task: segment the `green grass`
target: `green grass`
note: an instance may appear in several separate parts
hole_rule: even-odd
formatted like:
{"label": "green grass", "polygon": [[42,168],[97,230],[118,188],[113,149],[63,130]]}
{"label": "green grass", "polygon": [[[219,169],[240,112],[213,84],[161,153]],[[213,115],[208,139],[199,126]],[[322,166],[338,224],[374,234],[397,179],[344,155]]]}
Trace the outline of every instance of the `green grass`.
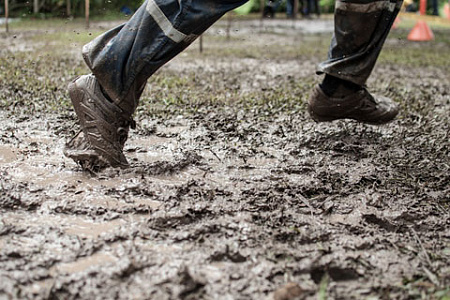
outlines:
{"label": "green grass", "polygon": [[[203,37],[204,51],[200,54],[197,44],[191,46],[188,50],[190,54],[196,57],[229,57],[244,58],[265,59],[269,60],[274,59],[309,59],[313,57],[318,57],[326,58],[331,37],[328,33],[321,35],[303,35],[298,40],[288,43],[280,44],[275,40],[260,46],[254,44],[241,36],[232,36],[229,38],[222,36],[216,36],[206,35]],[[261,33],[263,35],[268,33]]]}
{"label": "green grass", "polygon": [[[405,39],[409,30],[400,28],[391,32],[378,63],[384,66],[390,66],[395,70],[388,74],[379,74],[372,87],[400,103],[402,110],[392,141],[401,145],[407,154],[403,157],[390,154],[388,179],[385,184],[389,187],[400,187],[428,200],[427,190],[441,191],[446,188],[446,173],[435,173],[448,167],[443,159],[448,152],[444,147],[448,140],[448,113],[440,112],[435,108],[441,104],[433,102],[436,94],[448,92],[448,78],[426,78],[423,82],[419,80],[412,85],[404,85],[420,75],[421,67],[448,71],[450,59],[450,29],[435,28],[435,41],[422,43],[410,42]],[[0,108],[25,117],[39,113],[67,114],[71,109],[66,89],[67,83],[76,75],[89,72],[79,54],[82,45],[101,33],[101,29],[87,30],[81,20],[66,22],[62,20],[40,20],[14,23],[10,36],[17,35],[21,42],[39,45],[36,51],[22,52],[1,50],[0,63]],[[137,112],[139,118],[157,118],[167,120],[179,115],[196,118],[204,114],[211,118],[217,114],[225,121],[222,130],[228,126],[238,127],[240,112],[244,113],[247,121],[253,125],[260,120],[270,121],[283,114],[286,127],[291,123],[290,116],[306,116],[304,103],[315,80],[315,76],[287,78],[282,76],[276,84],[268,89],[259,89],[243,94],[237,89],[230,88],[239,77],[232,77],[232,70],[224,76],[209,76],[210,73],[181,73],[163,69],[152,77]],[[261,48],[234,35],[229,41],[225,37],[205,36],[205,51],[201,54],[196,47],[190,47],[186,53],[188,59],[199,58],[253,58],[264,63],[271,59],[278,59],[293,62],[298,60],[317,61],[325,58],[330,39],[330,35],[305,35],[294,41],[281,47],[276,40]],[[448,288],[441,286],[433,287],[424,276],[405,280],[399,288],[415,299],[450,299]],[[324,277],[318,288],[318,299],[327,299],[330,288],[330,278]],[[407,78],[391,78],[402,73],[395,71],[402,68],[410,72]],[[442,254],[444,260],[450,252],[447,247]],[[443,178],[433,178],[426,174],[437,174]],[[438,203],[448,210],[448,202]],[[433,260],[442,259],[430,254]],[[422,160],[426,153],[427,161]],[[320,148],[319,139],[316,146]],[[328,151],[325,145],[323,151]]]}
{"label": "green grass", "polygon": [[80,72],[86,72],[85,67],[78,61],[71,58],[61,56],[55,57],[38,51],[38,54],[25,52],[9,53],[0,57],[0,77],[2,80],[0,85],[3,95],[0,99],[0,107],[12,109],[14,111],[21,111],[25,113],[31,113],[60,112],[67,111],[70,106],[68,98],[66,94],[66,85],[68,81]]}
{"label": "green grass", "polygon": [[392,63],[400,65],[398,66],[423,67],[441,67],[446,66],[450,67],[450,53],[448,50],[450,47],[450,30],[434,30],[435,40],[431,41],[421,42],[408,41],[407,37],[409,31],[403,30],[392,30],[384,47],[379,58],[379,63]]}
{"label": "green grass", "polygon": [[[39,51],[31,52],[6,52],[0,59],[0,75],[2,87],[7,87],[8,95],[0,100],[0,105],[4,107],[15,103],[26,107],[37,98],[42,102],[49,101],[47,108],[54,111],[63,111],[68,105],[65,90],[68,81],[76,75],[87,73],[88,69],[82,61],[79,54],[81,46],[103,32],[95,22],[91,30],[85,29],[83,20],[70,21],[57,19],[49,20],[27,20],[13,23],[10,35],[16,35],[25,42],[36,43]],[[184,75],[167,72],[161,72],[150,79],[151,90],[144,95],[145,100],[140,110],[148,114],[169,114],[180,108],[193,112],[200,110],[203,103],[241,103],[244,110],[257,106],[263,113],[272,110],[299,111],[314,81],[313,77],[299,81],[283,79],[279,85],[268,91],[248,93],[242,96],[238,91],[226,90],[219,82],[220,78],[210,78],[206,88],[203,82],[196,81],[196,74]],[[200,53],[194,44],[188,49],[185,54],[194,59],[225,57],[234,58],[250,58],[269,62],[273,59],[279,59],[287,61],[310,61],[317,62],[325,59],[331,35],[327,34],[313,35],[300,35],[297,40],[281,45],[275,39],[262,47],[254,45],[244,37],[232,35],[231,39],[221,36],[205,35],[204,40],[204,52]],[[428,67],[449,68],[450,60],[450,30],[443,29],[435,30],[436,39],[431,42],[418,43],[405,40],[408,30],[399,29],[391,32],[377,63],[400,67]],[[409,91],[398,91],[391,95],[395,97],[402,93],[409,95]],[[423,112],[423,107],[413,108],[408,108]]]}
{"label": "green grass", "polygon": [[11,31],[22,31],[27,30],[25,31],[36,30],[58,30],[85,29],[86,27],[85,21],[82,19],[64,19],[60,18],[42,19],[23,18],[17,21],[11,22],[9,23],[9,27]]}

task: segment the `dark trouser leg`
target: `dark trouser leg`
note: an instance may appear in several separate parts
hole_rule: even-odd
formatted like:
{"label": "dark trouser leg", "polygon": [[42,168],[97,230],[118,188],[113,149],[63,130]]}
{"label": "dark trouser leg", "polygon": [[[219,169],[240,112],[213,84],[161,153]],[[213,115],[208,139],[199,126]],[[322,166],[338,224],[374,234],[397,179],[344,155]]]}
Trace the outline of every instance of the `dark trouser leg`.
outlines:
{"label": "dark trouser leg", "polygon": [[372,71],[386,38],[402,4],[402,0],[395,0],[391,1],[355,0],[345,1],[341,0],[337,0],[335,14],[335,30],[327,60],[319,64],[317,73],[320,74],[324,73],[353,83],[360,86],[365,84]]}
{"label": "dark trouser leg", "polygon": [[246,0],[147,0],[139,9],[128,22],[109,31],[98,37],[83,48],[83,56],[87,64],[101,85],[104,91],[109,97],[116,104],[126,113],[131,115],[136,108],[140,96],[148,78],[159,68],[183,50],[225,13],[247,2]]}
{"label": "dark trouser leg", "polygon": [[329,53],[329,58],[318,66],[318,74],[326,73],[326,75],[322,83],[314,88],[308,102],[308,110],[311,117],[318,122],[323,122],[341,119],[352,119],[365,123],[378,125],[388,123],[394,119],[398,113],[398,107],[391,99],[380,96],[372,95],[363,87],[371,73],[387,36],[402,4],[402,0],[382,1],[366,0],[337,0],[335,14],[335,31]]}

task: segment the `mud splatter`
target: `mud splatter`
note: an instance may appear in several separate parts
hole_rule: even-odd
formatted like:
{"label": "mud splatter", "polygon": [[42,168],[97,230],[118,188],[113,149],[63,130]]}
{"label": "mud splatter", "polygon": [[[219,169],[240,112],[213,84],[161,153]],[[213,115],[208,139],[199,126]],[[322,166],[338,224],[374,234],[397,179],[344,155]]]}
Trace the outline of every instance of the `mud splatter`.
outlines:
{"label": "mud splatter", "polygon": [[[75,116],[68,103],[65,86],[72,76],[85,71],[80,58],[61,54],[57,49],[48,56],[28,52],[28,47],[39,47],[42,41],[29,40],[19,33],[12,48],[2,47],[0,117],[0,296],[7,298],[111,299],[116,298],[153,299],[313,299],[326,294],[329,298],[380,299],[438,299],[447,293],[450,282],[449,153],[449,97],[448,65],[410,66],[389,51],[396,51],[398,35],[391,37],[369,84],[372,90],[394,98],[403,107],[400,117],[390,125],[376,127],[341,121],[328,124],[316,124],[307,117],[304,104],[315,81],[314,67],[326,52],[329,35],[298,34],[295,30],[285,30],[283,35],[276,34],[282,27],[259,32],[254,22],[239,22],[239,31],[229,40],[221,36],[224,24],[218,23],[205,37],[205,53],[199,54],[195,44],[151,79],[136,115],[138,125],[124,150],[133,167],[126,170],[109,169],[97,174],[86,173],[62,155],[65,140],[78,130]],[[435,32],[437,44],[414,44],[425,55],[440,52],[449,61],[447,31]],[[20,42],[28,46],[18,51]]]}

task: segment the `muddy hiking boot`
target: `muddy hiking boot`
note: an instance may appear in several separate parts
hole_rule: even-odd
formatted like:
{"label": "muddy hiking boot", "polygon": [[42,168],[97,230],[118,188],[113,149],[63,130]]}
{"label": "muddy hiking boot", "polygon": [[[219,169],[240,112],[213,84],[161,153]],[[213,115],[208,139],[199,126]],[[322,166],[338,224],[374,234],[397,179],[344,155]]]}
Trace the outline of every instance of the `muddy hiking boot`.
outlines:
{"label": "muddy hiking boot", "polygon": [[399,110],[397,105],[389,98],[381,96],[373,96],[364,88],[347,96],[340,98],[335,98],[328,96],[324,93],[319,85],[316,85],[313,90],[308,103],[308,111],[313,120],[317,122],[326,122],[341,119],[352,119],[361,122],[374,125],[379,125],[387,123],[393,120],[397,115]]}
{"label": "muddy hiking boot", "polygon": [[80,121],[81,131],[67,143],[64,152],[65,155],[81,165],[82,169],[93,170],[97,170],[108,166],[125,168],[129,166],[128,162],[123,153],[123,148],[128,136],[129,127],[135,128],[135,124],[130,115],[125,113],[122,109],[105,97],[97,80],[94,75],[84,75],[77,78],[70,83],[68,87],[70,97],[77,115]]}

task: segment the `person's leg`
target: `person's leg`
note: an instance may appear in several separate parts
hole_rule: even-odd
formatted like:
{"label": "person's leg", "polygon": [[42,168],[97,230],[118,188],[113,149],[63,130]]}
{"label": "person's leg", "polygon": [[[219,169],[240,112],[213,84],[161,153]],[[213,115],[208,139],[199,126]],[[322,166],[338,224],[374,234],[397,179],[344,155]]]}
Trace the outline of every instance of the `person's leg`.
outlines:
{"label": "person's leg", "polygon": [[302,14],[303,16],[307,17],[309,15],[308,0],[301,0],[301,4],[302,10],[301,8]]}
{"label": "person's leg", "polygon": [[293,16],[293,0],[287,0],[286,3],[286,15],[288,18],[292,18]]}
{"label": "person's leg", "polygon": [[68,143],[65,153],[86,168],[102,166],[126,167],[128,163],[122,151],[128,132],[128,128],[133,125],[132,117],[148,78],[159,68],[183,50],[216,21],[228,11],[244,4],[248,0],[147,0],[138,10],[128,22],[109,31],[98,37],[83,48],[83,57],[93,74],[81,76],[69,84],[69,93],[83,131]]}
{"label": "person's leg", "polygon": [[390,29],[402,5],[402,0],[397,0],[393,2],[389,0],[376,1],[370,0],[337,0],[335,11],[335,29],[329,52],[329,59],[319,64],[317,73],[326,75],[321,85],[315,87],[309,103],[309,112],[315,121],[331,121],[337,119],[349,118],[372,124],[381,124],[391,121],[398,112],[396,105],[388,99],[383,97],[373,97],[365,90],[364,86],[372,71]]}
{"label": "person's leg", "polygon": [[[155,71],[187,47],[199,36],[225,13],[247,2],[247,0],[200,0],[196,1],[176,0],[147,0],[138,10],[128,22],[103,34],[88,44],[83,49],[83,57],[104,90],[113,101],[119,105],[128,100],[128,96],[136,91],[140,91],[141,87]],[[138,103],[128,103],[123,106],[136,105]],[[134,111],[134,107],[130,107],[130,111]]]}
{"label": "person's leg", "polygon": [[308,14],[311,18],[314,11],[314,0],[308,0],[307,3],[308,10]]}
{"label": "person's leg", "polygon": [[315,12],[318,18],[320,18],[320,13],[321,15],[320,8],[320,1],[318,0],[314,0],[315,2]]}
{"label": "person's leg", "polygon": [[438,0],[432,0],[432,15],[437,16],[439,16],[439,7],[438,7],[439,5]]}

